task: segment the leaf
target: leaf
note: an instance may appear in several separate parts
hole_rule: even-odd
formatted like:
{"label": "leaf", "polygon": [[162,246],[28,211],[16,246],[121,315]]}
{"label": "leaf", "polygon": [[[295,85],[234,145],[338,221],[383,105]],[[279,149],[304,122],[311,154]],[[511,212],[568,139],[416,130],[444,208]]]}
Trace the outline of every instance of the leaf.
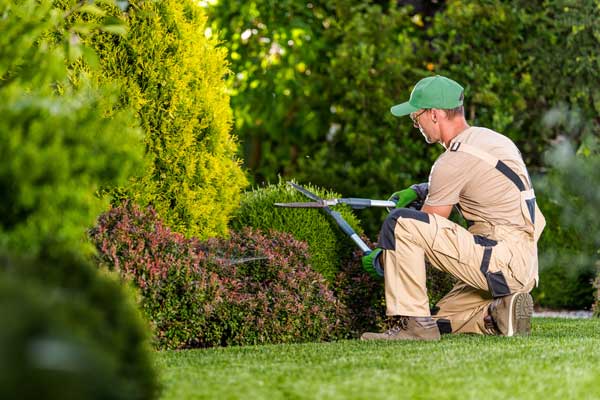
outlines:
{"label": "leaf", "polygon": [[106,15],[106,12],[98,7],[94,5],[90,4],[85,4],[79,8],[79,12],[82,13],[87,13],[98,16],[102,16]]}
{"label": "leaf", "polygon": [[127,27],[124,25],[105,25],[100,27],[102,31],[119,35],[125,35],[127,32]]}
{"label": "leaf", "polygon": [[100,65],[100,61],[98,56],[96,52],[91,48],[87,46],[81,46],[81,50],[82,58],[85,62],[91,69],[95,70],[99,69]]}

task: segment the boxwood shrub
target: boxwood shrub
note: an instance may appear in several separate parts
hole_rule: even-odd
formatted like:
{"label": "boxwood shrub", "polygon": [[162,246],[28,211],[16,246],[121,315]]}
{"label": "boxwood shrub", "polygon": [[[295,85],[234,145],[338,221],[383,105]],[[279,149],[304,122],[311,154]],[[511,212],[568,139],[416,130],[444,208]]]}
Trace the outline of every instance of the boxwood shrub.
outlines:
{"label": "boxwood shrub", "polygon": [[[323,275],[328,281],[332,282],[344,262],[350,258],[355,245],[340,229],[332,218],[319,209],[313,208],[284,208],[276,207],[273,203],[300,202],[307,202],[312,201],[284,182],[257,188],[242,195],[241,205],[231,222],[232,229],[237,230],[247,226],[264,230],[273,230],[290,233],[295,239],[308,243],[310,258],[310,263],[315,270]],[[353,228],[360,235],[362,231],[358,220],[349,207],[345,206],[336,206],[335,208]],[[315,186],[302,184],[302,186],[324,199],[343,197],[338,194]]]}

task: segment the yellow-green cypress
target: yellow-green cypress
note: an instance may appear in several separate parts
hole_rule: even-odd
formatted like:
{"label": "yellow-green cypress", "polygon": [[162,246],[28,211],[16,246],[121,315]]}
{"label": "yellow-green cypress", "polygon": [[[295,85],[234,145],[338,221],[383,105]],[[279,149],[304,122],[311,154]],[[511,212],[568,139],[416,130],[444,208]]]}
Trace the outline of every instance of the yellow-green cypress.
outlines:
{"label": "yellow-green cypress", "polygon": [[[129,1],[126,11],[113,7],[103,7],[108,14],[100,16],[74,12],[73,24],[84,18],[120,18],[128,27],[128,33],[122,37],[106,34],[94,35],[89,43],[100,56],[100,69],[88,69],[97,80],[117,83],[124,90],[123,105],[135,109],[145,134],[146,153],[149,163],[145,173],[122,190],[126,197],[132,198],[141,206],[152,205],[171,228],[190,237],[204,238],[227,235],[227,224],[239,201],[241,191],[248,183],[236,154],[238,143],[232,132],[232,112],[224,78],[229,72],[226,60],[226,48],[220,47],[216,35],[205,36],[207,25],[205,10],[191,0]],[[62,1],[72,8],[76,1]]]}

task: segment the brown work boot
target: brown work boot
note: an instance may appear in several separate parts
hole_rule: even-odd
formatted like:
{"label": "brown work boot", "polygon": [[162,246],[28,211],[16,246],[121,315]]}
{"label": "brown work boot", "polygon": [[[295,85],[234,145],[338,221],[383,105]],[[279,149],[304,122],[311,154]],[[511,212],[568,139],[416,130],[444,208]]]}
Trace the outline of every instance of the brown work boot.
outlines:
{"label": "brown work boot", "polygon": [[[504,336],[525,335],[529,335],[531,331],[531,318],[533,311],[533,299],[529,293],[514,293],[514,294],[495,299],[489,307],[489,313],[496,331],[500,334]],[[486,321],[486,327],[490,321]]]}
{"label": "brown work boot", "polygon": [[361,335],[361,340],[440,340],[440,333],[436,322],[430,317],[417,317],[397,316],[395,326],[382,333],[372,333],[368,332]]}

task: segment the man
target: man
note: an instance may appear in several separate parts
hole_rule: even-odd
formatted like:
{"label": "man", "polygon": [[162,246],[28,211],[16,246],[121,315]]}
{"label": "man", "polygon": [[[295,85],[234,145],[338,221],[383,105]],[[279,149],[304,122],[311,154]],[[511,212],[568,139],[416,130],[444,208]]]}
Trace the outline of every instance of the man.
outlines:
{"label": "man", "polygon": [[[511,336],[517,334],[529,334],[533,302],[529,293],[538,282],[537,241],[546,221],[537,206],[528,172],[518,149],[510,139],[489,129],[469,126],[465,120],[463,102],[463,88],[455,81],[439,75],[422,79],[415,86],[408,101],[391,108],[392,114],[399,117],[409,115],[428,143],[439,143],[447,149],[434,163],[427,183],[416,185],[394,194],[398,207],[405,207],[415,200],[424,202],[420,211],[409,208],[396,208],[386,219],[381,229],[378,248],[363,258],[363,265],[369,272],[383,269],[387,314],[396,322],[393,328],[383,333],[364,333],[362,340],[440,340],[440,333],[472,333]],[[454,276],[459,282],[432,310],[428,308],[425,262]],[[455,205],[470,225],[467,230],[447,219]]]}

